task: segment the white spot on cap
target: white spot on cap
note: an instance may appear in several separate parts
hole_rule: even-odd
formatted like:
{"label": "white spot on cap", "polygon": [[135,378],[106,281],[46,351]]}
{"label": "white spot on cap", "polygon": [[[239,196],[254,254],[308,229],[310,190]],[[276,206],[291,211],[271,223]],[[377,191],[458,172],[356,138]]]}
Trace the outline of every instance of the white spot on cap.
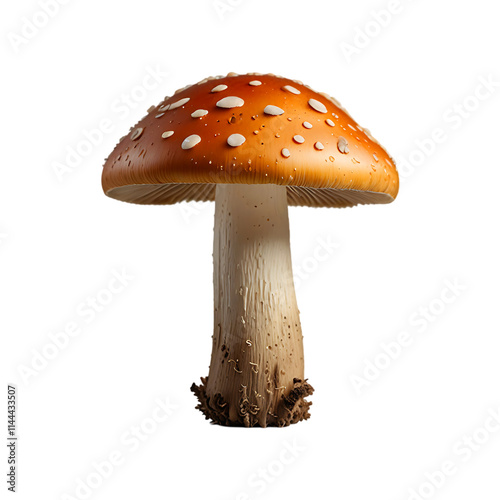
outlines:
{"label": "white spot on cap", "polygon": [[159,112],[163,112],[167,111],[170,107],[170,104],[168,104],[161,106],[158,110]]}
{"label": "white spot on cap", "polygon": [[351,124],[349,122],[348,127],[350,127],[352,130],[357,131],[355,127]]}
{"label": "white spot on cap", "polygon": [[318,150],[322,150],[324,149],[324,145],[320,142],[316,142],[314,145],[314,147]]}
{"label": "white spot on cap", "polygon": [[130,137],[131,140],[137,140],[142,134],[144,130],[143,128],[138,128],[134,130]]}
{"label": "white spot on cap", "polygon": [[376,162],[377,161],[378,163],[379,160],[376,154],[374,152],[373,156]]}
{"label": "white spot on cap", "polygon": [[156,114],[155,118],[159,118],[163,116],[164,116],[165,113],[161,113],[157,115]]}
{"label": "white spot on cap", "polygon": [[326,122],[329,126],[334,127],[335,125],[335,124],[331,119],[327,119]]}
{"label": "white spot on cap", "polygon": [[191,98],[187,97],[175,102],[176,103],[171,104],[169,110],[171,110],[176,109],[185,105],[190,99]]}
{"label": "white spot on cap", "polygon": [[228,87],[227,85],[221,84],[219,85],[218,85],[211,90],[212,93],[215,93],[223,91],[227,89]]}
{"label": "white spot on cap", "polygon": [[306,121],[302,124],[306,129],[310,129],[314,126],[312,124]]}
{"label": "white spot on cap", "polygon": [[174,131],[166,131],[162,133],[162,138],[166,139],[167,138],[172,137],[170,136],[174,135]]}
{"label": "white spot on cap", "polygon": [[243,135],[239,134],[233,134],[228,137],[227,142],[229,146],[236,147],[241,146],[246,140],[246,139]]}
{"label": "white spot on cap", "polygon": [[315,110],[321,113],[326,113],[327,111],[327,109],[325,105],[319,101],[314,99],[310,99],[308,102],[311,107]]}
{"label": "white spot on cap", "polygon": [[201,142],[201,138],[199,135],[193,134],[184,139],[184,140],[181,146],[183,150],[187,150],[192,148]]}
{"label": "white spot on cap", "polygon": [[295,87],[288,85],[286,85],[282,87],[282,89],[296,95],[298,95],[302,93],[297,89]]}
{"label": "white spot on cap", "polygon": [[178,89],[174,92],[174,96],[175,95],[185,90],[191,86],[192,85],[187,85],[183,87]]}
{"label": "white spot on cap", "polygon": [[337,146],[338,150],[342,153],[345,154],[349,153],[349,148],[347,140],[343,137],[341,135],[338,139]]}
{"label": "white spot on cap", "polygon": [[269,115],[276,116],[284,114],[284,110],[276,106],[272,105],[267,105],[264,109],[264,113]]}
{"label": "white spot on cap", "polygon": [[229,109],[229,108],[240,107],[244,105],[244,100],[238,97],[233,96],[229,96],[222,99],[216,103],[217,107]]}
{"label": "white spot on cap", "polygon": [[199,118],[204,116],[208,114],[208,111],[203,109],[199,109],[195,111],[191,114],[191,117],[195,118]]}
{"label": "white spot on cap", "polygon": [[254,80],[250,82],[249,81],[249,85],[254,86],[258,86],[263,85],[261,84],[263,83],[258,80]]}
{"label": "white spot on cap", "polygon": [[283,148],[281,152],[282,156],[286,158],[290,157],[290,152],[287,148]]}
{"label": "white spot on cap", "polygon": [[293,138],[293,140],[297,143],[301,144],[305,142],[305,138],[300,135],[295,135]]}

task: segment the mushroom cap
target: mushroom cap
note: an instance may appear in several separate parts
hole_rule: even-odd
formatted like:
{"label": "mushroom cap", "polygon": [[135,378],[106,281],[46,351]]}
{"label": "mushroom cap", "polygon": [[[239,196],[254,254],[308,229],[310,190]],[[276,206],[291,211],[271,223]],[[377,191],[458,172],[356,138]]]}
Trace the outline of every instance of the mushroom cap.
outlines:
{"label": "mushroom cap", "polygon": [[334,98],[315,91],[300,82],[269,74],[229,74],[225,77],[211,77],[180,90],[149,110],[148,114],[121,140],[104,164],[102,183],[105,194],[118,200],[141,204],[171,204],[182,201],[214,201],[216,183],[271,184],[287,186],[289,206],[344,207],[359,204],[391,203],[398,193],[399,179],[395,164],[388,154],[367,130],[359,126]]}

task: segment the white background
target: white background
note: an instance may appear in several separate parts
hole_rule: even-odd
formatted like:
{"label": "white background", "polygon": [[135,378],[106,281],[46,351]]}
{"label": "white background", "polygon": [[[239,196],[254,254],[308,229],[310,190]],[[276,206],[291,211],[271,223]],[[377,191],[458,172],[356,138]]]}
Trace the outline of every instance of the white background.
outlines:
{"label": "white background", "polygon": [[[6,415],[6,383],[18,385],[18,498],[33,500],[83,498],[79,481],[93,483],[88,498],[201,498],[222,500],[321,497],[351,499],[498,499],[500,495],[500,427],[491,416],[500,412],[498,304],[499,260],[498,217],[500,85],[498,12],[493,1],[306,1],[222,0],[217,11],[212,1],[65,1],[46,23],[37,0],[4,3],[1,22],[1,84],[0,281],[2,357],[2,415]],[[315,389],[311,420],[283,429],[229,429],[209,424],[195,406],[189,386],[207,373],[211,346],[213,205],[133,206],[106,198],[100,188],[101,165],[120,137],[154,104],[181,86],[226,72],[272,72],[300,80],[339,99],[361,125],[367,126],[396,159],[402,176],[400,195],[393,205],[337,209],[290,208],[292,249],[306,350],[306,374]],[[73,321],[82,331],[42,367],[28,376],[20,374],[54,341],[50,339]],[[88,297],[103,296],[112,273],[124,271],[134,278],[94,317],[84,313]],[[83,158],[61,177],[54,170],[106,118],[109,126]],[[101,481],[93,465],[121,452],[122,462]],[[154,423],[158,398],[168,398],[176,408],[165,422]],[[315,251],[322,240],[339,243],[328,259],[315,260]],[[148,430],[136,451],[127,439],[134,425]],[[162,80],[144,90],[143,81],[151,70]],[[1,447],[2,478],[6,472],[7,448]],[[408,341],[401,349],[390,344],[405,334]],[[382,345],[392,345],[394,360],[385,355]],[[6,436],[6,417],[2,416],[0,435]],[[449,474],[436,473],[444,464]],[[34,19],[41,27],[26,27]]]}

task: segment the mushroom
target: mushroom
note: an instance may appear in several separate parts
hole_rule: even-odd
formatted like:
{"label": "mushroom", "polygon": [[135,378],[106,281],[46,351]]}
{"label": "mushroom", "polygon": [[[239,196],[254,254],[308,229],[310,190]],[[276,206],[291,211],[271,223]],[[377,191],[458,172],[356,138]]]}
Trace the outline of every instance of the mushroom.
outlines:
{"label": "mushroom", "polygon": [[208,376],[191,388],[199,400],[198,407],[214,423],[231,426],[286,426],[308,418],[310,403],[305,398],[314,392],[304,376],[303,339],[293,280],[289,232],[288,206],[345,207],[361,204],[383,204],[392,202],[398,193],[398,174],[393,161],[367,130],[360,127],[336,100],[296,81],[272,75],[231,73],[225,77],[209,78],[179,91],[156,106],[118,144],[105,163],[102,180],[105,195],[118,200],[140,204],[172,204],[183,201],[215,201],[214,253],[214,325],[212,354]]}

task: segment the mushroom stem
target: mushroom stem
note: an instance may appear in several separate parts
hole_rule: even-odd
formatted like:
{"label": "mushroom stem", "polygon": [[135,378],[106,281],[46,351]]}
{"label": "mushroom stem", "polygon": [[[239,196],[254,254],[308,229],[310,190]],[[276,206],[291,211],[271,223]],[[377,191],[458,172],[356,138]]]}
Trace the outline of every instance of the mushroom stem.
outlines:
{"label": "mushroom stem", "polygon": [[208,378],[202,380],[202,385],[191,387],[201,402],[197,407],[208,417],[218,424],[247,426],[285,426],[309,417],[309,403],[303,399],[314,391],[304,379],[304,360],[302,334],[294,287],[290,248],[287,190],[284,186],[270,185],[217,184],[215,197],[214,258],[214,329],[212,355]]}

